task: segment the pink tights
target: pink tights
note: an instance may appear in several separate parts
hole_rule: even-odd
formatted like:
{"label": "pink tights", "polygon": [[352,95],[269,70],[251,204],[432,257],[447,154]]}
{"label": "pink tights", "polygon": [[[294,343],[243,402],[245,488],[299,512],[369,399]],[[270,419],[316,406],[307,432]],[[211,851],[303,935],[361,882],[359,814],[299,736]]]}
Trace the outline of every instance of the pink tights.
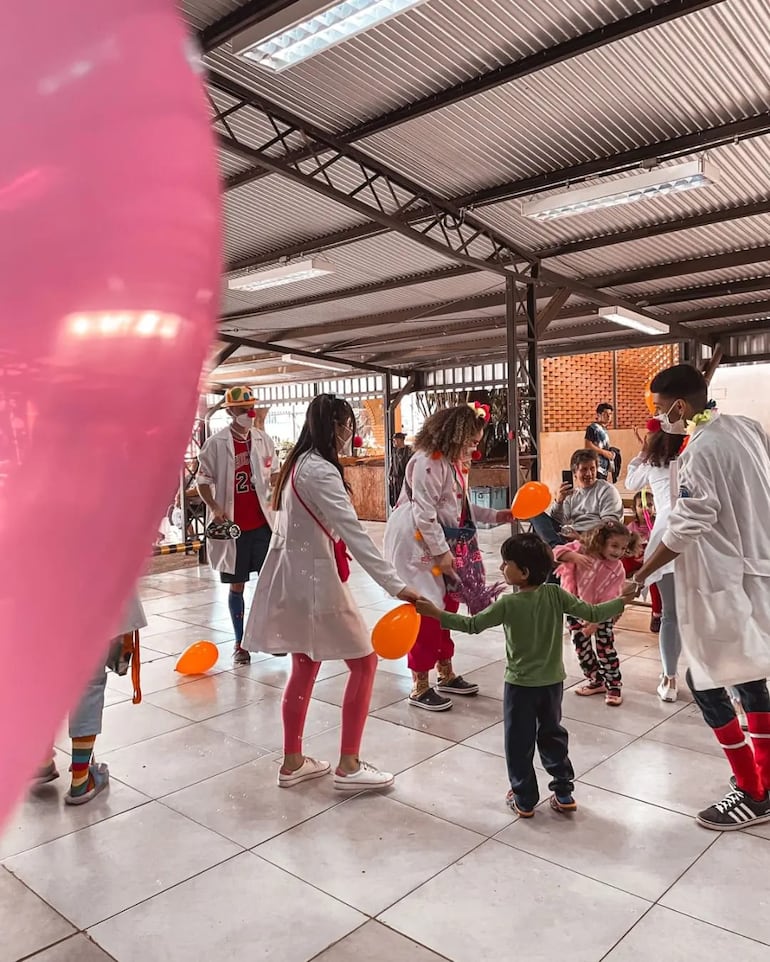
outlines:
{"label": "pink tights", "polygon": [[[374,652],[362,658],[345,660],[350,673],[343,696],[342,713],[341,755],[358,756],[364,728],[369,709],[378,656]],[[310,659],[307,655],[294,653],[292,657],[292,670],[282,698],[282,713],[284,732],[284,754],[302,754],[302,741],[305,721],[313,688],[321,663]]]}

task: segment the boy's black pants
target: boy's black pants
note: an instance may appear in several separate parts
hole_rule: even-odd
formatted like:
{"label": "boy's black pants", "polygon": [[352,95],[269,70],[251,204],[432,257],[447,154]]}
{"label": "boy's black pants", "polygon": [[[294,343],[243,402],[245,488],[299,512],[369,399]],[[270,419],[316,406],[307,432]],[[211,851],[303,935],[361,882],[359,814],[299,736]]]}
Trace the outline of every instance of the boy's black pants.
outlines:
{"label": "boy's black pants", "polygon": [[551,775],[550,790],[560,796],[571,794],[574,789],[574,771],[568,756],[568,733],[561,724],[563,683],[537,687],[526,687],[505,683],[504,687],[504,728],[506,761],[511,788],[521,804],[527,807],[534,806],[539,800],[539,791],[533,763],[535,746],[537,746],[544,768]]}

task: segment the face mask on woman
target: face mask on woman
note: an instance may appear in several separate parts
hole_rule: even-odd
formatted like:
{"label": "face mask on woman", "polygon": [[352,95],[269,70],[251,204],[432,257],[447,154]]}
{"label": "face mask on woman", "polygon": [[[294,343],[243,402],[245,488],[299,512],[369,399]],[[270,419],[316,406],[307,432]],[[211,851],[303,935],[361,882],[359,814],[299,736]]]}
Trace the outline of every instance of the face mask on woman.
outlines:
{"label": "face mask on woman", "polygon": [[676,401],[671,406],[667,412],[656,415],[656,419],[659,421],[662,431],[669,434],[683,436],[687,434],[687,427],[684,418],[681,414],[677,420],[671,422],[670,417],[671,412],[678,402]]}

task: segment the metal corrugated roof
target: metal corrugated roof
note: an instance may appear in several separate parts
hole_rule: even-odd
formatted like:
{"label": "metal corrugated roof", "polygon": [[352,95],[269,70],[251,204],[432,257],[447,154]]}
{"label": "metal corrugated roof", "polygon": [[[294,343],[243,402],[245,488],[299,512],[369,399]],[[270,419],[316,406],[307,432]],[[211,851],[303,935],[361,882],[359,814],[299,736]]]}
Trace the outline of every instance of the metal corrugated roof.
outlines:
{"label": "metal corrugated roof", "polygon": [[257,83],[263,95],[332,132],[343,129],[521,57],[656,4],[640,0],[483,0],[431,0],[308,60],[276,76],[233,56],[226,47],[209,54],[206,61],[218,71],[253,87]]}
{"label": "metal corrugated roof", "polygon": [[181,0],[180,6],[186,20],[197,29],[201,29],[215,22],[243,5],[243,0]]}

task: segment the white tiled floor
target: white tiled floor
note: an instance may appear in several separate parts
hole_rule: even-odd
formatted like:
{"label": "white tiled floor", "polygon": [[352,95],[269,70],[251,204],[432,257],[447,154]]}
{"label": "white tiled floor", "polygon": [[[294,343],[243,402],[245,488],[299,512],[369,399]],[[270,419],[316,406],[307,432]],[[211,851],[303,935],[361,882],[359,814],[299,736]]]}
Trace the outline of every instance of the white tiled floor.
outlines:
{"label": "white tiled floor", "polygon": [[[66,777],[22,802],[0,840],[0,956],[3,962],[146,962],[201,962],[261,958],[285,962],[482,962],[516,955],[531,962],[637,962],[658,951],[668,962],[721,962],[731,957],[753,962],[770,958],[767,881],[770,870],[770,828],[721,836],[697,828],[691,814],[724,794],[729,770],[689,698],[665,707],[653,694],[659,669],[655,639],[646,633],[646,612],[630,610],[617,634],[625,679],[625,704],[618,709],[565,692],[564,709],[578,781],[579,812],[568,820],[542,807],[531,821],[518,821],[503,804],[506,783],[502,744],[503,636],[498,630],[477,638],[458,637],[457,667],[482,685],[482,694],[439,716],[418,712],[404,704],[410,683],[404,662],[380,664],[364,745],[365,757],[399,775],[390,795],[340,798],[327,778],[284,792],[275,786],[281,740],[280,700],[289,662],[260,655],[246,668],[232,669],[225,591],[207,569],[189,569],[145,578],[150,626],[144,634],[143,705],[129,704],[127,683],[112,676],[98,756],[111,764],[111,791],[78,810],[62,806]],[[346,666],[332,661],[323,665],[308,718],[307,752],[335,760]],[[220,645],[220,662],[204,679],[182,678],[173,672],[176,654],[201,637]],[[359,569],[351,580],[371,626],[390,604]],[[68,740],[57,737],[59,767],[66,776]],[[574,657],[567,646],[568,686],[579,679]],[[497,535],[483,534],[484,547],[495,564]],[[548,776],[538,770],[544,794]]]}

